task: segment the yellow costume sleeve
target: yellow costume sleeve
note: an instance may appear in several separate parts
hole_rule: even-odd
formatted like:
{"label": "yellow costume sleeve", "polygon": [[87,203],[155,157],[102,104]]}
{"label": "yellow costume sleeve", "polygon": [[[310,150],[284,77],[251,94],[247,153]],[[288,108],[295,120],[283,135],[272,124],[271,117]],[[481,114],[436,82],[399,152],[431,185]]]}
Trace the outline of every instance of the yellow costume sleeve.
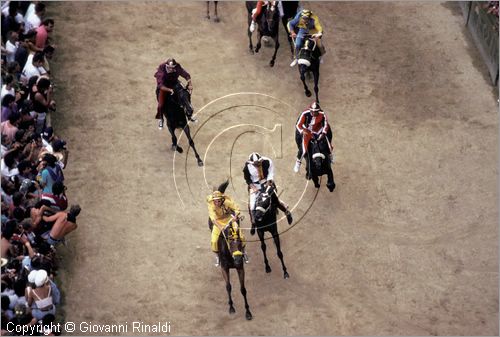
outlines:
{"label": "yellow costume sleeve", "polygon": [[233,202],[231,198],[227,197],[226,196],[224,204],[227,208],[232,210],[235,214],[237,217],[240,213],[240,210],[238,206],[235,202]]}
{"label": "yellow costume sleeve", "polygon": [[323,33],[323,29],[320,22],[318,17],[316,16],[318,15],[313,14],[311,18],[314,19],[314,29],[313,29],[309,32],[312,34],[320,33]]}
{"label": "yellow costume sleeve", "polygon": [[212,229],[211,240],[211,247],[212,251],[217,253],[218,251],[218,239],[220,234],[220,230],[215,224]]}

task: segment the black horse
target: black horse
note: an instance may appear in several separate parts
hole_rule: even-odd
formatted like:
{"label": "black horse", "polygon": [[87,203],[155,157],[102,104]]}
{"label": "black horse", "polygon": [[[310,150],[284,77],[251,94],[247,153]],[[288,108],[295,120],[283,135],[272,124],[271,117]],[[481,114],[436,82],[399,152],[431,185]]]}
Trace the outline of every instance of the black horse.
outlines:
{"label": "black horse", "polygon": [[319,95],[318,97],[319,87],[318,87],[320,72],[319,70],[320,66],[320,57],[321,55],[320,48],[318,48],[314,39],[309,36],[306,36],[304,44],[299,53],[298,58],[298,67],[300,75],[304,88],[306,97],[311,97],[311,92],[306,84],[305,80],[305,76],[307,72],[312,72],[313,76],[314,84],[314,90],[317,102],[319,102]]}
{"label": "black horse", "polygon": [[[256,22],[258,25],[258,32],[257,36],[258,40],[257,44],[255,48],[255,53],[258,53],[261,47],[261,40],[262,36],[269,36],[274,40],[275,48],[274,53],[270,62],[270,66],[273,67],[275,63],[277,52],[280,46],[279,41],[279,21],[280,17],[277,5],[272,5],[269,1],[268,4],[263,6],[260,15],[256,18]],[[249,41],[249,49],[252,54],[254,53],[252,38],[252,32],[250,31],[250,27],[252,20],[252,11],[256,6],[257,1],[246,1],[246,6],[248,14],[248,25],[247,29]]]}
{"label": "black horse", "polygon": [[163,113],[167,121],[167,126],[172,138],[172,150],[182,153],[183,149],[177,143],[177,138],[175,134],[175,129],[183,129],[188,139],[190,145],[193,149],[195,156],[197,160],[198,166],[203,166],[203,162],[200,157],[195,147],[195,145],[190,133],[190,129],[188,123],[188,119],[194,121],[192,118],[193,110],[191,103],[191,93],[179,82],[173,87],[174,92],[172,95],[166,94],[166,101],[163,107]]}
{"label": "black horse", "polygon": [[[244,298],[246,312],[245,316],[247,320],[251,320],[253,317],[250,311],[247,299],[247,292],[245,286],[245,277],[244,264],[242,252],[243,248],[239,224],[240,217],[237,222],[233,224],[231,221],[220,234],[218,240],[218,255],[222,274],[225,282],[229,300],[229,313],[234,315],[235,311],[231,295],[232,287],[230,281],[230,269],[236,269],[240,283],[240,290]],[[218,190],[223,193],[229,184],[228,180],[219,186]],[[213,225],[209,218],[209,228],[211,232]]]}
{"label": "black horse", "polygon": [[279,235],[277,227],[277,220],[278,200],[275,187],[273,186],[268,186],[258,194],[256,201],[256,206],[254,214],[254,219],[255,223],[252,227],[250,234],[255,235],[255,227],[261,243],[261,248],[263,253],[266,273],[270,273],[271,269],[269,265],[266,253],[266,245],[264,241],[264,236],[265,232],[269,232],[272,236],[277,250],[277,254],[281,262],[285,279],[289,278],[289,275],[283,259],[283,254],[281,250]]}
{"label": "black horse", "polygon": [[320,188],[319,177],[326,174],[328,179],[327,183],[327,187],[331,193],[335,188],[334,177],[329,156],[330,152],[328,143],[326,140],[327,136],[331,143],[332,136],[331,129],[329,129],[326,137],[319,137],[321,138],[313,137],[310,141],[308,147],[306,165],[307,163],[306,172],[306,179],[312,179],[316,188]]}
{"label": "black horse", "polygon": [[281,1],[281,3],[283,10],[283,17],[281,18],[283,26],[284,26],[285,32],[287,32],[287,36],[290,47],[292,59],[294,56],[294,46],[293,41],[291,37],[288,33],[288,28],[287,26],[289,21],[294,18],[297,12],[299,3],[298,1]]}

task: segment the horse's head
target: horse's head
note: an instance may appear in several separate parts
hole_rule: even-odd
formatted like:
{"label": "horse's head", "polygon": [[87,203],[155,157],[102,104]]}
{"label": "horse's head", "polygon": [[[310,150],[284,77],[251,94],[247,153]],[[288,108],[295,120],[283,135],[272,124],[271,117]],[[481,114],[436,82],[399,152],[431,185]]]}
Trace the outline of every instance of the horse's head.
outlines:
{"label": "horse's head", "polygon": [[264,13],[267,24],[270,32],[273,32],[279,23],[279,11],[277,6],[276,1],[269,1],[267,5]]}
{"label": "horse's head", "polygon": [[272,203],[272,194],[276,192],[273,186],[268,186],[260,192],[256,199],[255,205],[256,205],[254,214],[255,216],[255,220],[259,222],[260,222],[271,207]]}
{"label": "horse's head", "polygon": [[298,64],[307,67],[307,68],[311,66],[312,62],[314,62],[317,58],[317,56],[315,52],[316,48],[316,44],[315,40],[309,37],[305,41],[303,46],[299,52],[298,59]]}
{"label": "horse's head", "polygon": [[316,169],[316,170],[320,170],[324,163],[329,160],[328,157],[328,153],[326,149],[327,145],[326,138],[327,137],[323,136],[320,138],[314,137],[310,142],[310,153],[312,164]]}
{"label": "horse's head", "polygon": [[232,258],[234,262],[235,267],[240,267],[243,263],[243,253],[242,240],[240,234],[240,229],[239,222],[235,221],[236,222],[230,222],[230,224],[225,228],[223,232],[226,239],[228,250],[229,248],[229,253]]}
{"label": "horse's head", "polygon": [[190,118],[192,115],[194,110],[191,104],[191,95],[188,89],[186,89],[179,81],[174,87],[174,95],[176,96],[176,100],[178,104],[184,111],[187,117]]}

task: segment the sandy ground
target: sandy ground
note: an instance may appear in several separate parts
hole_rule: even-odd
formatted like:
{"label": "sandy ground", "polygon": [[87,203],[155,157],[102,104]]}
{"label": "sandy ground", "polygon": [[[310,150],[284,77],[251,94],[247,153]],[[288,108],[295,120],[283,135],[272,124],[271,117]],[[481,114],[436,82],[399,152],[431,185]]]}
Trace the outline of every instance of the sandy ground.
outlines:
{"label": "sandy ground", "polygon": [[[67,173],[70,202],[82,205],[78,231],[70,235],[69,245],[60,249],[65,261],[60,277],[66,300],[61,310],[68,321],[112,324],[169,322],[173,335],[499,335],[498,304],[498,97],[462,22],[461,13],[455,3],[405,2],[306,3],[307,7],[319,13],[326,32],[324,39],[328,52],[321,67],[320,102],[333,123],[337,160],[334,169],[338,189],[331,193],[324,186],[318,191],[292,170],[295,151],[293,129],[297,114],[311,102],[303,93],[297,70],[289,68],[290,55],[283,31],[276,66],[270,69],[271,47],[254,56],[247,52],[245,4],[224,1],[219,7],[221,23],[204,20],[205,2],[50,2],[48,14],[56,20],[55,39],[59,47],[54,61],[58,108],[54,124],[59,134],[68,141],[71,155]],[[279,224],[284,255],[291,278],[285,281],[272,242],[267,241],[272,273],[265,274],[260,244],[249,237],[250,264],[245,268],[248,296],[254,320],[246,322],[236,274],[232,275],[236,315],[229,316],[225,287],[219,270],[213,266],[204,200],[211,187],[230,175],[233,181],[228,191],[244,206],[245,194],[241,169],[246,156],[255,150],[274,158],[282,198],[294,207],[296,222],[291,228],[281,220]],[[200,121],[191,128],[206,166],[198,168],[191,151],[174,157],[168,132],[156,129],[153,73],[159,63],[172,55],[192,74],[194,87],[193,103]],[[184,136],[179,143],[187,149]]]}

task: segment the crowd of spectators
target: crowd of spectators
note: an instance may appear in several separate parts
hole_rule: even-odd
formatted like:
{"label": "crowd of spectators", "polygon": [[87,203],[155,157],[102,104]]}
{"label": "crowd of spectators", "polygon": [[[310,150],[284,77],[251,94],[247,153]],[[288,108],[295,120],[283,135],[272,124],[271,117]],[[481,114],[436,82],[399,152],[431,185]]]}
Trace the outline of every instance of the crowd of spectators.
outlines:
{"label": "crowd of spectators", "polygon": [[[65,244],[65,236],[77,228],[76,219],[81,209],[77,204],[69,207],[63,170],[68,166],[68,152],[65,141],[58,137],[51,125],[50,115],[56,110],[49,62],[56,49],[51,37],[55,22],[46,16],[45,4],[38,1],[2,1],[1,12],[1,60],[2,64],[1,89],[1,303],[1,335],[19,335],[22,326],[47,327],[56,319],[56,309],[60,301],[60,292],[54,280],[58,269],[56,251],[61,244]],[[57,334],[61,331],[30,329],[29,335]]]}

